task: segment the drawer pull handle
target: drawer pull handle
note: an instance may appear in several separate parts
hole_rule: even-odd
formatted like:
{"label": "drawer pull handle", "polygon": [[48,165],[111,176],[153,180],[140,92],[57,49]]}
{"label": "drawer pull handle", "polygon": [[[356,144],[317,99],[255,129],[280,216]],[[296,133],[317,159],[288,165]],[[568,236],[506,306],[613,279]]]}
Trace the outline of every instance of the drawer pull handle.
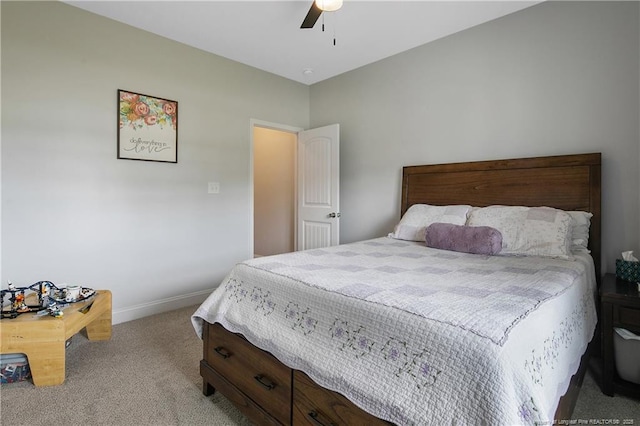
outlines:
{"label": "drawer pull handle", "polygon": [[214,347],[215,352],[219,354],[222,358],[226,359],[230,357],[231,355],[223,346],[219,346],[215,348]]}
{"label": "drawer pull handle", "polygon": [[255,380],[268,390],[273,390],[276,386],[276,384],[271,381],[267,379],[262,375],[257,375],[253,377]]}
{"label": "drawer pull handle", "polygon": [[313,423],[318,425],[321,426],[336,426],[335,424],[329,421],[325,422],[321,419],[319,414],[315,411],[312,411],[307,414],[309,418],[313,421]]}

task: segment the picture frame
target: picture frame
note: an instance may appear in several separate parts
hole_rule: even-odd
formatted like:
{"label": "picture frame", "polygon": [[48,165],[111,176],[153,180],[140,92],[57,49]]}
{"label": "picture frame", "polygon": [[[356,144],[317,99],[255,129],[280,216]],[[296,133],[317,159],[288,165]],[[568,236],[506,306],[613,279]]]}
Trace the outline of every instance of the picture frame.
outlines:
{"label": "picture frame", "polygon": [[118,96],[117,158],[122,159],[161,162],[177,163],[178,127],[178,102],[171,100],[125,90],[119,89]]}

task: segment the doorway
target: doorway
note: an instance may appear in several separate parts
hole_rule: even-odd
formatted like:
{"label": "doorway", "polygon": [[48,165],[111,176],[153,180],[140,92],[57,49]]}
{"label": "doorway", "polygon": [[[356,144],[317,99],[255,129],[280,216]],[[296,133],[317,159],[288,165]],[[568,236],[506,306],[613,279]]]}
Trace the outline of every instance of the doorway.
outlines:
{"label": "doorway", "polygon": [[308,130],[250,119],[250,222],[249,253],[251,257],[258,257],[339,244],[339,225],[340,221],[339,198],[339,123]]}
{"label": "doorway", "polygon": [[253,163],[252,167],[253,201],[253,257],[265,256],[295,251],[296,231],[296,157],[297,133],[300,129],[296,129],[274,124],[254,122],[252,126],[252,151]]}

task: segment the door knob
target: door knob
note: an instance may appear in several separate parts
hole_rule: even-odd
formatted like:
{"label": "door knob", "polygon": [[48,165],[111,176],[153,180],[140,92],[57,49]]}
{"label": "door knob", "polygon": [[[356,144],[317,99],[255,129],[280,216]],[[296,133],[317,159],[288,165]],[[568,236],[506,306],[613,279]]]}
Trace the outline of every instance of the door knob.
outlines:
{"label": "door knob", "polygon": [[341,215],[341,213],[340,213],[333,212],[328,215],[329,218],[333,218],[340,217]]}

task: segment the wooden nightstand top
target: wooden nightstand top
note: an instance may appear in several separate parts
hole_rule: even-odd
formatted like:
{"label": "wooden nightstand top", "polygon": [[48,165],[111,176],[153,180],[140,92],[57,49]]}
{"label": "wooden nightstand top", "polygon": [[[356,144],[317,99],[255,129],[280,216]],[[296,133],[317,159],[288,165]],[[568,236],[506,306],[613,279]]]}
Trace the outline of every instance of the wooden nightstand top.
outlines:
{"label": "wooden nightstand top", "polygon": [[617,303],[624,302],[625,305],[640,307],[640,291],[638,291],[638,284],[634,282],[630,282],[617,278],[615,274],[606,274],[603,279],[600,293],[603,302],[612,302]]}

